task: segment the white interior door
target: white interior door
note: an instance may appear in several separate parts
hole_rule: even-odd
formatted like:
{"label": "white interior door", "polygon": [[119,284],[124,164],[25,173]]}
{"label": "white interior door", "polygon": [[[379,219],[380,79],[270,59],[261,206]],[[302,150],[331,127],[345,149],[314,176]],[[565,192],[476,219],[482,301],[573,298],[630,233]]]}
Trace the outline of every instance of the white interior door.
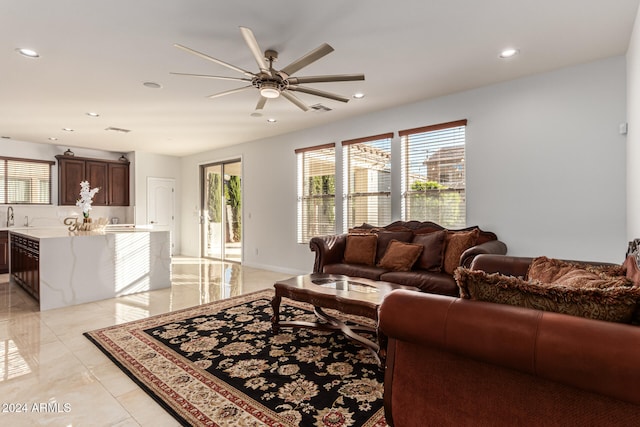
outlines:
{"label": "white interior door", "polygon": [[169,229],[171,238],[171,251],[173,256],[174,242],[173,238],[175,231],[175,180],[167,178],[159,178],[147,177],[147,223],[152,225]]}

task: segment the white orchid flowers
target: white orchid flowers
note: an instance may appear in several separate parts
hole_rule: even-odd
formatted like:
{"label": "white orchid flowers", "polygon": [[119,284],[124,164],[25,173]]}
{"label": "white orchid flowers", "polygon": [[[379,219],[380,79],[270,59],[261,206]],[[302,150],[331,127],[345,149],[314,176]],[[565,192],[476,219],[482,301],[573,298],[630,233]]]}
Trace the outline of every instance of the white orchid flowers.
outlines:
{"label": "white orchid flowers", "polygon": [[91,206],[94,195],[99,191],[98,187],[90,189],[90,185],[88,181],[82,181],[80,184],[81,189],[80,194],[80,199],[77,200],[76,205],[82,209],[83,214],[84,218],[89,218],[89,212],[92,208]]}

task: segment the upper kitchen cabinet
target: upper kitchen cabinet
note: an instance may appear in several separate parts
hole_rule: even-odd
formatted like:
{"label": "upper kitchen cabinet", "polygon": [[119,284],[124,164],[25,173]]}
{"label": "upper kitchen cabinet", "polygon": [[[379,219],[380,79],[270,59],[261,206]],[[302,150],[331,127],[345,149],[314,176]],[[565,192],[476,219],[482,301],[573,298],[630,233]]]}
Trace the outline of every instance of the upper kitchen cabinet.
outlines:
{"label": "upper kitchen cabinet", "polygon": [[59,155],[55,157],[58,161],[59,185],[59,205],[75,205],[80,193],[80,182],[85,180],[89,182],[91,188],[99,187],[100,189],[93,199],[93,206],[129,206],[129,162],[105,160]]}
{"label": "upper kitchen cabinet", "polygon": [[129,163],[119,162],[113,162],[108,164],[108,198],[110,202],[109,205],[122,206],[129,206]]}

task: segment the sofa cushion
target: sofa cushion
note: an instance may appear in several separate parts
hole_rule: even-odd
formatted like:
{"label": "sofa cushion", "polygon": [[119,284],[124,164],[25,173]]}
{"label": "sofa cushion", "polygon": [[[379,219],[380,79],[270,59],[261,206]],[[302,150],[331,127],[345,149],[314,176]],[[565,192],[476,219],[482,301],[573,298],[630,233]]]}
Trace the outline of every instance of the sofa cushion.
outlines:
{"label": "sofa cushion", "polygon": [[360,277],[375,280],[380,280],[381,275],[389,271],[382,268],[373,266],[369,266],[354,264],[337,263],[335,264],[329,264],[324,266],[323,273],[344,275],[352,277]]}
{"label": "sofa cushion", "polygon": [[640,300],[640,287],[631,286],[631,282],[627,282],[628,286],[619,286],[617,277],[613,279],[611,287],[576,287],[559,284],[547,284],[534,280],[526,281],[519,278],[481,271],[474,271],[459,267],[454,274],[462,298],[472,299],[524,307],[567,314],[600,320],[629,323]]}
{"label": "sofa cushion", "polygon": [[442,267],[444,256],[446,231],[435,231],[424,234],[416,234],[413,238],[412,242],[418,244],[423,245],[424,249],[421,254],[416,264],[417,268],[428,271],[438,272],[442,271]]}
{"label": "sofa cushion", "polygon": [[365,234],[361,235],[351,234],[346,237],[346,245],[344,253],[344,262],[348,264],[360,264],[373,266],[375,262],[377,241],[377,235],[373,234]]}
{"label": "sofa cushion", "polygon": [[421,270],[414,270],[403,272],[384,272],[378,280],[394,283],[407,286],[413,286],[418,288],[423,292],[458,297],[459,291],[455,281],[451,275],[441,272],[428,272]]}
{"label": "sofa cushion", "polygon": [[376,233],[378,237],[377,243],[376,256],[376,265],[380,262],[385,254],[390,242],[393,240],[396,240],[402,242],[410,242],[414,234],[410,231],[380,231]]}
{"label": "sofa cushion", "polygon": [[391,240],[383,257],[377,265],[382,268],[394,271],[409,271],[415,263],[422,252],[424,248],[422,245],[403,242],[396,240]]}
{"label": "sofa cushion", "polygon": [[460,232],[447,232],[445,240],[446,244],[443,264],[443,268],[446,273],[453,274],[455,269],[460,266],[460,258],[463,252],[475,245],[479,235],[479,229],[473,229],[475,230]]}

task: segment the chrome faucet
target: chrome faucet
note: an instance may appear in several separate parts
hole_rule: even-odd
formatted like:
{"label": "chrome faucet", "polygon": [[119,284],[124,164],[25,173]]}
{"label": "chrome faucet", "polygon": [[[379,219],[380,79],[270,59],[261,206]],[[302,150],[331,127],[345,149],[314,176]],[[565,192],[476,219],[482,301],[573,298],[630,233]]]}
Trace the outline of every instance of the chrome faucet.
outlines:
{"label": "chrome faucet", "polygon": [[7,227],[15,226],[14,225],[14,212],[12,207],[10,205],[7,209]]}

